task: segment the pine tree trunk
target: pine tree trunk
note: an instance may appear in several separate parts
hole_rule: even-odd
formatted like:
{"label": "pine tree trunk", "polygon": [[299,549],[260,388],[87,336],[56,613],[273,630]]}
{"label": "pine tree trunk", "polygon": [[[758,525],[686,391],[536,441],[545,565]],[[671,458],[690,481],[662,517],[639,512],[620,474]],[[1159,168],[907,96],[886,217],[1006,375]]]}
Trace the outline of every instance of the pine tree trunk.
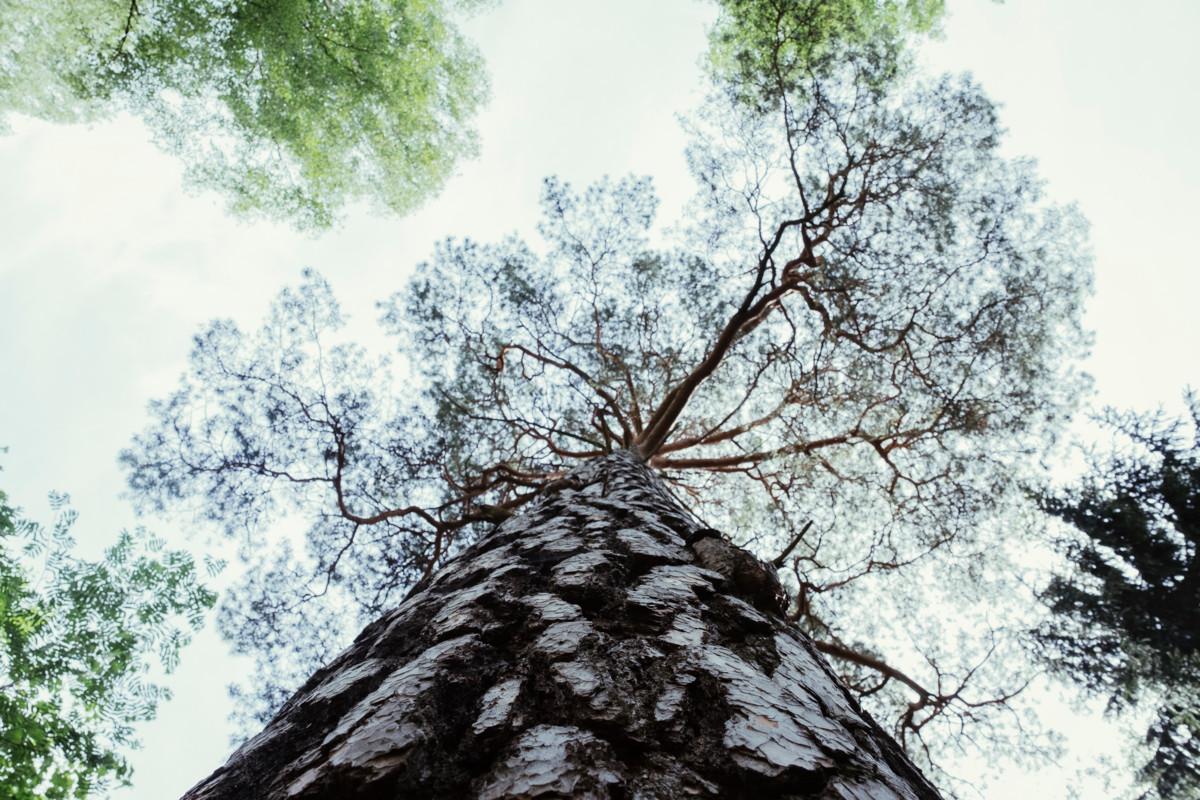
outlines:
{"label": "pine tree trunk", "polygon": [[287,702],[267,728],[242,746],[225,765],[185,795],[186,800],[261,798],[521,798],[528,797],[707,798],[939,798],[938,793],[844,689],[806,638],[780,620],[770,571],[707,530],[675,501],[652,472],[625,453],[583,464],[561,488],[545,494],[415,589],[402,605],[366,628],[346,651],[316,674]]}

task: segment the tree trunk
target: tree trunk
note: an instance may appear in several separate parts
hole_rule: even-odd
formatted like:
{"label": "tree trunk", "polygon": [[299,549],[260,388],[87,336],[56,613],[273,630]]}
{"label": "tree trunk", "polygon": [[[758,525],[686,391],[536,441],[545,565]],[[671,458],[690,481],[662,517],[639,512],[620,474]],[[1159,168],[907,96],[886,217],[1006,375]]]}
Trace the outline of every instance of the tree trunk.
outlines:
{"label": "tree trunk", "polygon": [[262,732],[244,744],[224,766],[185,795],[186,800],[261,798],[461,798],[590,797],[645,798],[939,798],[939,794],[846,691],[805,637],[780,619],[774,573],[690,517],[651,471],[625,452],[589,462],[423,583],[396,609],[367,627],[347,650],[309,679]]}

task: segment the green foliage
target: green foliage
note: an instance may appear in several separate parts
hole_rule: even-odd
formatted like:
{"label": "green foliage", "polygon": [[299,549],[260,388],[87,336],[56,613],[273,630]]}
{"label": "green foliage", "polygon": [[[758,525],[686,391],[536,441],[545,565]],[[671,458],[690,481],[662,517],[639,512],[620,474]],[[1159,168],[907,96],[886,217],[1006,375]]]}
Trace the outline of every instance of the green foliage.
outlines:
{"label": "green foliage", "polygon": [[826,72],[848,47],[872,51],[873,57],[885,66],[878,78],[893,78],[900,67],[905,39],[913,33],[934,33],[945,11],[945,0],[719,0],[721,15],[710,33],[709,66],[717,80],[739,101],[765,111],[791,96],[792,102],[817,73]]}
{"label": "green foliage", "polygon": [[487,93],[480,60],[449,19],[449,5],[475,6],[470,0],[271,0],[128,0],[3,0],[0,10],[0,123],[9,110],[59,122],[94,119],[127,110],[147,121],[160,146],[183,157],[191,184],[224,192],[234,212],[288,219],[301,226],[328,226],[345,203],[361,197],[399,213],[411,209],[443,185],[458,158],[475,152],[475,136],[468,123]]}
{"label": "green foliage", "polygon": [[76,518],[63,496],[51,497],[58,516],[49,530],[20,516],[0,491],[0,799],[11,800],[84,798],[128,779],[130,771],[119,749],[133,744],[132,723],[151,718],[158,702],[169,695],[146,674],[156,658],[168,671],[174,667],[179,652],[216,598],[198,582],[192,558],[183,551],[167,551],[143,529],[123,533],[98,562],[73,558],[70,530]]}
{"label": "green foliage", "polygon": [[1045,510],[1073,526],[1077,535],[1062,542],[1071,570],[1054,578],[1042,596],[1053,614],[1036,633],[1043,659],[1092,693],[1109,696],[1111,709],[1120,710],[1143,700],[1155,704],[1156,711],[1145,740],[1151,754],[1139,774],[1149,787],[1143,797],[1184,800],[1200,796],[1200,404],[1190,399],[1192,435],[1190,442],[1184,435],[1185,424],[1159,415],[1108,414],[1106,422],[1124,445],[1108,457],[1095,459],[1090,476],[1067,493],[1043,498]]}

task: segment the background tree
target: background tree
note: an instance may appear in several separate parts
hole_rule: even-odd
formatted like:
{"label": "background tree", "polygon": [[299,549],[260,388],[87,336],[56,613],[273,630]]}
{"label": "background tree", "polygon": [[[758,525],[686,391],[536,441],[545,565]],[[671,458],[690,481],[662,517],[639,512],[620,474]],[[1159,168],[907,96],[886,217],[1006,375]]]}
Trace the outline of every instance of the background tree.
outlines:
{"label": "background tree", "polygon": [[[469,122],[487,92],[480,58],[452,24],[453,11],[479,7],[483,0],[397,0],[383,4],[297,0],[279,3],[153,0],[62,2],[6,0],[0,20],[0,128],[8,112],[65,122],[96,120],[127,110],[147,123],[161,147],[184,158],[190,185],[221,191],[235,213],[287,219],[301,226],[327,227],[348,201],[362,197],[397,212],[408,211],[442,186],[459,157],[473,153],[476,143]],[[778,98],[779,83],[793,87],[806,66],[829,53],[831,41],[899,43],[905,30],[930,31],[944,11],[942,0],[843,0],[798,4],[772,0],[721,0],[722,16],[711,34],[713,71],[745,101],[762,104]]]}
{"label": "background tree", "polygon": [[133,723],[153,717],[156,705],[169,694],[148,674],[156,661],[171,671],[180,651],[216,597],[200,584],[192,558],[184,551],[167,551],[143,529],[123,533],[98,562],[74,558],[70,530],[76,518],[64,495],[51,497],[58,516],[49,530],[19,515],[0,492],[0,796],[6,800],[85,798],[129,780],[130,770],[120,750],[135,745]]}
{"label": "background tree", "polygon": [[[839,51],[841,42],[880,48],[881,55],[900,66],[908,33],[934,33],[945,12],[945,0],[836,0],[796,3],[785,0],[718,0],[722,11],[710,34],[709,67],[714,77],[740,102],[768,113],[789,95],[801,89],[813,71],[828,67],[822,63]],[[894,77],[886,70],[881,70],[880,78]]]}
{"label": "background tree", "polygon": [[1189,395],[1191,436],[1182,420],[1169,420],[1161,414],[1139,415],[1109,411],[1104,421],[1124,445],[1108,456],[1094,458],[1089,476],[1071,490],[1042,499],[1047,511],[1070,525],[1072,534],[1061,539],[1069,569],[1053,579],[1042,596],[1052,614],[1035,633],[1044,661],[1094,695],[1108,696],[1110,711],[1126,710],[1142,702],[1155,709],[1145,740],[1150,757],[1139,770],[1147,798],[1193,798],[1200,795],[1200,532],[1200,403]]}
{"label": "background tree", "polygon": [[[239,537],[251,567],[222,613],[222,627],[240,650],[261,653],[262,711],[269,712],[359,627],[398,603],[406,589],[479,534],[557,482],[576,462],[625,448],[662,473],[712,523],[780,561],[792,582],[792,617],[841,663],[852,686],[890,716],[910,747],[1011,742],[1018,718],[995,713],[1022,684],[1015,645],[998,622],[1023,595],[1006,557],[1027,542],[1019,490],[1072,407],[1079,383],[1069,364],[1086,342],[1078,327],[1080,297],[1089,284],[1086,249],[1077,217],[1043,202],[1029,165],[1000,158],[995,110],[970,80],[917,76],[892,42],[830,36],[822,18],[800,15],[788,34],[803,41],[805,19],[829,42],[795,80],[780,81],[773,107],[715,98],[694,123],[691,162],[701,188],[686,225],[668,233],[652,226],[655,201],[648,180],[606,181],[580,194],[552,179],[544,188],[543,248],[513,238],[491,246],[467,240],[446,242],[408,288],[383,304],[383,320],[406,354],[398,376],[338,336],[343,320],[327,284],[315,275],[282,294],[263,329],[251,334],[219,321],[197,336],[191,370],[176,393],[152,406],[154,421],[124,456],[135,498],[153,509],[184,503]],[[301,547],[264,548],[264,526],[293,511],[312,521]]]}
{"label": "background tree", "polygon": [[220,191],[234,212],[287,219],[301,226],[327,226],[348,201],[362,198],[397,212],[408,211],[442,186],[457,160],[475,150],[475,136],[468,123],[487,93],[479,55],[456,30],[451,11],[478,6],[476,0],[396,0],[389,2],[286,0],[282,2],[143,0],[86,2],[5,0],[0,20],[0,124],[8,111],[56,121],[94,120],[127,110],[147,123],[159,145],[183,159],[191,185]]}

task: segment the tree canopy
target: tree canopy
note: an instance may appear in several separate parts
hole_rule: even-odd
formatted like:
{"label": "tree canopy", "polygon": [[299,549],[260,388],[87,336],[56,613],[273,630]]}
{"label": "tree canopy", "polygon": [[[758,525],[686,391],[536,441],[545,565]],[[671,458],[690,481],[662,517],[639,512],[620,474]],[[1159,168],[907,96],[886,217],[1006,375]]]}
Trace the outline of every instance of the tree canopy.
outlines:
{"label": "tree canopy", "polygon": [[184,551],[163,551],[161,542],[142,529],[122,533],[100,561],[86,561],[73,556],[71,530],[76,518],[62,495],[51,498],[58,515],[49,529],[22,517],[0,492],[0,796],[6,800],[62,800],[92,796],[129,779],[130,769],[121,751],[134,744],[133,723],[151,718],[158,703],[169,694],[148,672],[156,662],[171,670],[180,650],[216,599],[199,581],[192,557]]}
{"label": "tree canopy", "polygon": [[[776,107],[789,96],[802,91],[809,78],[816,72],[829,69],[828,59],[836,57],[844,43],[875,48],[883,63],[899,69],[909,33],[934,33],[945,11],[945,0],[827,0],[823,2],[792,2],[788,0],[719,0],[721,14],[710,32],[709,65],[714,77],[739,101],[765,111]],[[882,69],[876,78],[885,80],[894,76],[893,70]]]}
{"label": "tree canopy", "polygon": [[[994,609],[1021,589],[1003,559],[1023,542],[1020,487],[1069,414],[1081,383],[1070,364],[1087,344],[1079,326],[1079,304],[1090,283],[1087,248],[1078,216],[1044,201],[1030,164],[1001,157],[995,109],[970,79],[920,76],[896,52],[903,39],[832,35],[826,17],[800,14],[789,36],[825,42],[800,73],[782,69],[790,50],[776,47],[761,74],[775,81],[751,103],[731,102],[726,90],[693,118],[690,161],[700,189],[686,223],[669,232],[654,225],[655,197],[648,179],[607,180],[580,193],[554,178],[543,187],[542,243],[446,240],[407,287],[381,305],[383,326],[397,338],[402,359],[394,365],[339,337],[343,319],[328,284],[315,273],[282,294],[258,332],[218,320],[196,337],[191,369],[176,392],[151,406],[152,423],[123,456],[134,498],[151,509],[186,503],[239,539],[249,563],[246,580],[224,606],[221,625],[240,650],[260,653],[263,710],[269,709],[365,621],[376,616],[490,523],[515,511],[579,460],[625,448],[658,469],[707,519],[768,554],[787,549],[794,618],[841,661],[857,690],[891,713],[909,746],[955,739],[965,721],[979,740],[1011,735],[997,709],[1019,688]],[[298,512],[312,523],[302,542],[263,547],[270,522]],[[956,620],[932,619],[922,611],[940,601],[961,610]]]}
{"label": "tree canopy", "polygon": [[1071,526],[1073,534],[1062,539],[1069,569],[1054,577],[1042,596],[1052,614],[1035,633],[1045,661],[1095,695],[1107,696],[1111,710],[1125,710],[1142,701],[1154,709],[1145,740],[1148,756],[1138,773],[1146,788],[1142,798],[1191,798],[1200,793],[1200,623],[1200,403],[1190,397],[1190,438],[1184,421],[1162,416],[1109,412],[1105,420],[1121,444],[1111,455],[1095,457],[1088,477],[1067,491],[1042,498],[1046,510]]}
{"label": "tree canopy", "polygon": [[480,57],[453,24],[452,10],[479,6],[478,0],[332,0],[232,1],[112,0],[5,0],[0,20],[0,124],[10,111],[56,121],[95,120],[127,110],[147,123],[160,147],[183,158],[191,185],[221,191],[234,212],[289,220],[301,226],[326,227],[349,201],[362,198],[399,213],[412,209],[444,184],[457,160],[477,147],[470,121],[487,94]]}
{"label": "tree canopy", "polygon": [[[146,122],[159,145],[183,159],[190,186],[218,190],[237,214],[288,220],[301,227],[328,227],[349,201],[364,199],[396,212],[407,212],[441,188],[459,159],[477,148],[471,120],[488,93],[478,52],[456,30],[454,13],[482,6],[486,0],[395,0],[377,4],[360,0],[291,0],[268,3],[240,0],[6,1],[0,20],[0,131],[11,112],[59,122],[89,121],[127,111]],[[806,74],[835,51],[837,42],[872,45],[899,59],[906,33],[933,31],[944,11],[944,0],[831,0],[797,3],[786,0],[717,0],[722,12],[711,32],[709,59],[713,74],[740,100],[765,109],[802,85]]]}

